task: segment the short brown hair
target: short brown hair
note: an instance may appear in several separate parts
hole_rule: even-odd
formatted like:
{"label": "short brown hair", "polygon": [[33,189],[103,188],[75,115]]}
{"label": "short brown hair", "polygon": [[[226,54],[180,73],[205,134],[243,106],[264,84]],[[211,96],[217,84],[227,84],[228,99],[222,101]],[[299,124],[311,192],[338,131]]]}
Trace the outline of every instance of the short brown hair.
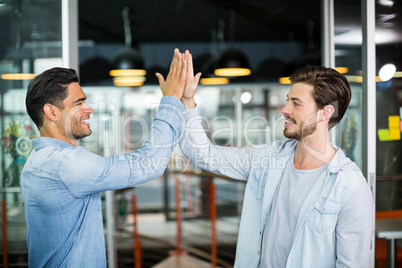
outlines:
{"label": "short brown hair", "polygon": [[335,70],[334,69],[320,66],[311,66],[298,69],[290,78],[291,84],[300,83],[304,83],[312,85],[314,88],[312,96],[318,108],[321,109],[327,105],[331,105],[336,109],[329,122],[329,129],[330,129],[341,121],[346,111],[351,99],[351,90],[350,85],[346,77]]}

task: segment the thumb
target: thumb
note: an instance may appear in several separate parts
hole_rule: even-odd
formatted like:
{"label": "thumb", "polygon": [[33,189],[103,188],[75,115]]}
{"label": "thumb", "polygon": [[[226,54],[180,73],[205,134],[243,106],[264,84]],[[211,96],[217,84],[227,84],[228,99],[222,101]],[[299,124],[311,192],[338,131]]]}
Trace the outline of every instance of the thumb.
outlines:
{"label": "thumb", "polygon": [[155,75],[157,76],[160,87],[162,87],[165,82],[165,80],[163,76],[159,73],[157,72]]}
{"label": "thumb", "polygon": [[197,85],[199,82],[200,78],[202,74],[201,72],[200,72],[196,74],[194,78],[194,81]]}

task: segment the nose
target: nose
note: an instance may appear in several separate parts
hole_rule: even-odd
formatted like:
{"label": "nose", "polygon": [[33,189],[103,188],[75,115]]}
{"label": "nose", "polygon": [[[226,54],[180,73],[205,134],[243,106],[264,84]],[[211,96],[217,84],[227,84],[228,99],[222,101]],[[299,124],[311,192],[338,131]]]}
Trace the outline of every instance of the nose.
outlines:
{"label": "nose", "polygon": [[289,102],[287,102],[285,106],[282,108],[281,113],[284,115],[289,115],[290,114],[289,109]]}
{"label": "nose", "polygon": [[85,102],[85,108],[84,106],[85,110],[87,110],[89,114],[92,114],[93,113],[93,109]]}

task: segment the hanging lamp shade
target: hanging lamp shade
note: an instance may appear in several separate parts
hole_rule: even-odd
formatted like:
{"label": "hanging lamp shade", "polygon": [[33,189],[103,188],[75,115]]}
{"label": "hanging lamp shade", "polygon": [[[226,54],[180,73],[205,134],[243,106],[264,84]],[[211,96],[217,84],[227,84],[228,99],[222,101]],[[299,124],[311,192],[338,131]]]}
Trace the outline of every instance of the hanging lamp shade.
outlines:
{"label": "hanging lamp shade", "polygon": [[[15,50],[8,54],[2,61],[6,61],[12,62],[12,67],[7,69],[7,73],[3,73],[0,78],[4,80],[32,80],[35,76],[32,69],[34,59],[32,55],[32,51],[24,49],[22,45],[22,27],[17,27],[16,36]],[[23,13],[21,7],[21,1],[15,1],[15,5],[11,5],[13,10],[14,21],[18,26],[22,24]]]}
{"label": "hanging lamp shade", "polygon": [[112,61],[112,69],[110,72],[110,76],[145,76],[146,72],[144,69],[144,62],[139,52],[130,47],[126,47],[116,53]]}
{"label": "hanging lamp shade", "polygon": [[202,75],[200,80],[200,84],[205,85],[222,85],[227,84],[231,81],[226,77],[219,77],[214,74],[214,70],[217,63],[218,57],[209,55],[209,58],[205,63],[202,68]]}
{"label": "hanging lamp shade", "polygon": [[125,86],[138,87],[143,85],[145,81],[146,70],[144,70],[144,62],[139,52],[132,48],[126,47],[116,53],[112,61],[112,69],[109,73],[113,78],[113,84],[116,86]]}
{"label": "hanging lamp shade", "polygon": [[146,71],[144,69],[144,62],[142,57],[139,52],[132,47],[132,37],[130,23],[130,17],[129,15],[130,11],[128,7],[124,7],[122,13],[124,28],[125,37],[125,41],[126,47],[118,51],[114,56],[112,60],[112,70],[108,73],[113,77],[113,82],[115,86],[134,86],[132,87],[142,86],[145,80]]}
{"label": "hanging lamp shade", "polygon": [[241,50],[235,49],[231,49],[224,51],[221,55],[218,60],[217,67],[214,72],[217,76],[237,77],[240,76],[247,76],[251,74],[251,70],[250,69],[248,60],[245,54]]}

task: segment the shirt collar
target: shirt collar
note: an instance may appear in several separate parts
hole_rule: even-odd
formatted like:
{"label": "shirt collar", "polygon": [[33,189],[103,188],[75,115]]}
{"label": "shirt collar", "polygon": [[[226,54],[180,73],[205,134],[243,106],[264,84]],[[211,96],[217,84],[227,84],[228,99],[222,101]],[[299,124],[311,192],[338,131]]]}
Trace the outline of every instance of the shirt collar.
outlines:
{"label": "shirt collar", "polygon": [[73,145],[62,140],[49,137],[40,137],[32,140],[31,142],[34,148],[34,149],[38,149],[49,146],[54,147],[63,148],[74,147]]}

